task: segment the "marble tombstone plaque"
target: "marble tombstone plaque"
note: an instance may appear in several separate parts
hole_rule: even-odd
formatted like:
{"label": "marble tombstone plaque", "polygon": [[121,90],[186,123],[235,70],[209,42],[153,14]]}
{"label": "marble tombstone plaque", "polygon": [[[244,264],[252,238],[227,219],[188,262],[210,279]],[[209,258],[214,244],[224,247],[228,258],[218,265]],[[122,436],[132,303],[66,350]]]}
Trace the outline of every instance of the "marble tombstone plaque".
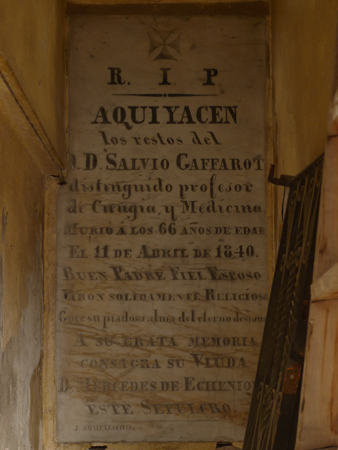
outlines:
{"label": "marble tombstone plaque", "polygon": [[69,58],[69,170],[65,184],[59,188],[58,223],[56,344],[57,348],[57,426],[59,442],[230,441],[243,439],[253,387],[267,304],[265,185],[265,113],[266,47],[264,19],[254,17],[215,16],[173,17],[129,16],[94,17],[87,16],[71,18]]}

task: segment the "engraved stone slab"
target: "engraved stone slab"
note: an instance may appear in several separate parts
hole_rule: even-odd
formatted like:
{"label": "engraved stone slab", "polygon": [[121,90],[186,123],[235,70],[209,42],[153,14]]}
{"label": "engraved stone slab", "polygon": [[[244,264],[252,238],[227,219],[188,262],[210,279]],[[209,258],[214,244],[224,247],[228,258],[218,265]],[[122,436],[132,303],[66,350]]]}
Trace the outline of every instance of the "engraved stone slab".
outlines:
{"label": "engraved stone slab", "polygon": [[265,21],[256,17],[164,17],[134,16],[91,17],[71,18],[69,61],[69,137],[70,167],[65,186],[60,186],[58,213],[57,300],[57,400],[58,438],[59,442],[216,441],[234,441],[243,439],[251,398],[267,303],[265,184],[265,110],[266,54]]}

